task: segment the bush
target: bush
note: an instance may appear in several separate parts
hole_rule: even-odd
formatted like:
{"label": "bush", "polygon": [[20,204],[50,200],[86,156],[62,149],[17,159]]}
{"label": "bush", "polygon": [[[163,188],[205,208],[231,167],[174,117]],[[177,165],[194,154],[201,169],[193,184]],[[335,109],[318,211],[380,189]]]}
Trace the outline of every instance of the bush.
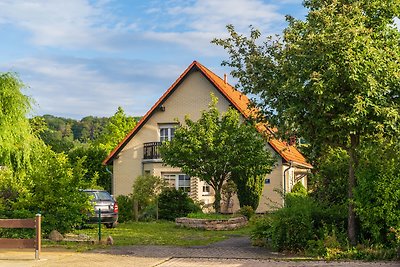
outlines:
{"label": "bush", "polygon": [[119,195],[116,199],[118,204],[119,212],[118,216],[118,220],[120,223],[130,221],[134,219],[133,212],[133,199],[131,195],[128,196],[124,195]]}
{"label": "bush", "polygon": [[160,194],[158,198],[159,215],[159,219],[174,220],[179,217],[184,217],[191,213],[201,212],[201,208],[189,197],[187,193],[180,190],[177,190],[173,188],[165,188]]}
{"label": "bush", "polygon": [[252,234],[253,239],[264,242],[265,245],[279,251],[287,250],[292,251],[302,251],[308,246],[310,240],[323,240],[326,236],[326,232],[332,232],[332,229],[343,229],[347,218],[340,213],[335,208],[331,210],[322,206],[309,197],[295,193],[290,193],[285,196],[285,207],[265,216],[260,220],[256,222],[256,227]]}
{"label": "bush", "polygon": [[302,195],[307,195],[307,190],[301,182],[297,182],[293,187],[291,193],[296,193]]}
{"label": "bush", "polygon": [[159,194],[165,185],[165,183],[161,177],[149,175],[141,175],[143,176],[138,176],[134,182],[133,187],[133,193],[132,195],[134,200],[138,201],[139,212],[143,210],[149,205],[154,204],[158,194]]}
{"label": "bush", "polygon": [[252,218],[255,213],[254,209],[250,206],[243,206],[243,208],[242,206],[238,212],[240,214],[244,216],[249,220]]}
{"label": "bush", "polygon": [[44,147],[42,151],[36,151],[35,168],[29,169],[25,175],[8,172],[0,173],[0,202],[5,203],[2,209],[3,217],[14,218],[34,218],[36,213],[42,213],[42,230],[45,235],[55,229],[62,233],[69,231],[85,222],[88,211],[93,208],[87,195],[79,191],[79,189],[90,187],[93,185],[85,182],[83,178],[85,171],[82,166],[82,162],[78,161],[75,165],[70,164],[67,157],[63,154],[58,154],[52,151],[48,147]]}

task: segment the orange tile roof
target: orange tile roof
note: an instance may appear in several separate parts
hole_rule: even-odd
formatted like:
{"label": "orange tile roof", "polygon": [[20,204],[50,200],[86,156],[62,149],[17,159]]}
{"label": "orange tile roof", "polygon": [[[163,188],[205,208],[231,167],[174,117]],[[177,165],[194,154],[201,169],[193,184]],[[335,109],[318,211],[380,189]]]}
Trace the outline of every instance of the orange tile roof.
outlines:
{"label": "orange tile roof", "polygon": [[[156,108],[160,106],[178,86],[182,82],[185,77],[193,68],[197,68],[222,94],[244,117],[248,118],[257,111],[248,108],[250,101],[247,96],[243,94],[227,83],[222,79],[204,66],[196,61],[194,61],[189,66],[162,96],[142,118],[133,129],[108,156],[103,162],[103,164],[109,164],[112,160],[122,149],[143,125],[149,118]],[[275,151],[287,162],[293,162],[307,168],[312,168],[312,166],[307,162],[305,158],[294,146],[290,146],[286,143],[274,138],[270,138],[268,142]],[[264,124],[262,124],[257,127],[260,132],[269,134],[273,134],[273,131]]]}

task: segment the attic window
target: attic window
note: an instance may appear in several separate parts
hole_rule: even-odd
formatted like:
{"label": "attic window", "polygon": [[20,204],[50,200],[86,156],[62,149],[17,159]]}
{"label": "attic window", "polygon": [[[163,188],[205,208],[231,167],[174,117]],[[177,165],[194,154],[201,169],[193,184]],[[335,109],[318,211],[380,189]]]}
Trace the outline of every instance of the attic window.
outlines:
{"label": "attic window", "polygon": [[169,141],[170,141],[173,139],[175,130],[178,125],[179,124],[159,124],[159,130],[160,138],[160,142]]}

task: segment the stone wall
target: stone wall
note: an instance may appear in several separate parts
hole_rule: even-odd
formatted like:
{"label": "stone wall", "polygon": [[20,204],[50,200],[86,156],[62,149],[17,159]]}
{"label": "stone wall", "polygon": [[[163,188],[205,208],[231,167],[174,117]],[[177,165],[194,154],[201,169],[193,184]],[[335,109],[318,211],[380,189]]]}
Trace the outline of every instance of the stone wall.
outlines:
{"label": "stone wall", "polygon": [[176,221],[176,225],[181,226],[192,228],[202,229],[209,230],[231,230],[239,228],[244,226],[248,223],[246,217],[242,216],[241,217],[237,217],[228,219],[218,219],[220,220],[214,219],[216,220],[210,219],[205,219],[185,218],[187,217],[180,218],[176,218],[175,223]]}

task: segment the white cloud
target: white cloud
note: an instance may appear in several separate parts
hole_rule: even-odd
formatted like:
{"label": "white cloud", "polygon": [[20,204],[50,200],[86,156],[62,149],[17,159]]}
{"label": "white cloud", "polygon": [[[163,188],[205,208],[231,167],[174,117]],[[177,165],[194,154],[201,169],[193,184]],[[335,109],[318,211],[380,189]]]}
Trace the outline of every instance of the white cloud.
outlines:
{"label": "white cloud", "polygon": [[[94,60],[70,58],[51,59],[26,58],[0,66],[0,70],[12,65],[10,70],[18,72],[21,78],[29,88],[25,93],[33,98],[38,105],[39,115],[46,114],[77,118],[88,115],[99,116],[110,116],[115,113],[118,106],[122,106],[129,115],[142,116],[179,75],[182,70],[177,65],[159,63],[155,66],[152,62],[117,60]],[[117,72],[119,76],[115,77]]]}
{"label": "white cloud", "polygon": [[259,27],[265,28],[278,20],[282,19],[283,16],[277,12],[278,7],[275,5],[265,3],[259,0],[235,0],[225,1],[203,0],[198,0],[191,6],[177,6],[173,7],[168,10],[170,14],[179,16],[183,15],[187,15],[189,19],[185,21],[192,29],[201,32],[210,32],[219,33],[224,30],[225,26],[228,24],[233,24],[238,28],[244,29],[251,25],[256,25]]}
{"label": "white cloud", "polygon": [[[118,16],[109,9],[109,1],[66,0],[55,0],[43,2],[42,0],[26,0],[22,1],[4,0],[0,2],[0,26],[8,24],[14,25],[28,32],[32,43],[38,46],[74,49],[91,49],[99,51],[118,51],[123,50],[132,51],[153,42],[158,42],[149,46],[160,46],[160,44],[176,44],[187,49],[207,55],[215,55],[215,50],[209,42],[216,37],[223,37],[226,33],[225,25],[234,24],[238,30],[247,31],[250,24],[260,28],[263,32],[270,33],[275,26],[275,22],[283,19],[283,15],[278,13],[276,5],[266,4],[260,0],[239,0],[221,1],[209,0],[157,2],[148,6],[146,17],[139,14],[132,16]],[[163,8],[156,6],[164,4]]]}
{"label": "white cloud", "polygon": [[101,44],[107,40],[109,36],[120,32],[135,29],[135,24],[126,25],[121,22],[118,23],[114,17],[109,13],[105,11],[106,1],[98,1],[92,4],[85,0],[54,0],[45,2],[41,0],[27,0],[21,1],[5,0],[0,2],[0,24],[7,24],[14,25],[29,32],[31,36],[31,40],[35,45],[74,48],[79,48],[86,47],[98,44],[100,48],[107,48]]}

